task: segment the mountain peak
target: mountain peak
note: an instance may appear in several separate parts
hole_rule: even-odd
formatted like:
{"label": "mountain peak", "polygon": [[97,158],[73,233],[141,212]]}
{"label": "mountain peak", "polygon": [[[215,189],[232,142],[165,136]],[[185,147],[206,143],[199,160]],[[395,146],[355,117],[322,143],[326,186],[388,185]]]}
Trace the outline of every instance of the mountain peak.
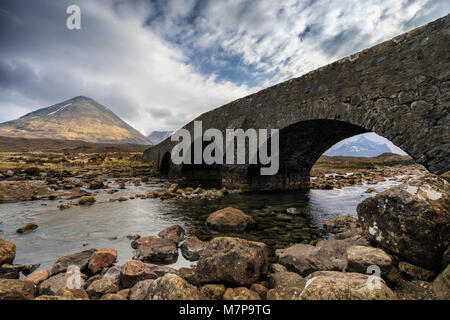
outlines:
{"label": "mountain peak", "polygon": [[88,142],[107,143],[118,143],[149,144],[148,140],[143,135],[126,123],[106,107],[98,103],[94,100],[85,96],[77,96],[70,99],[45,108],[42,108],[27,114],[16,120],[10,121],[0,124],[0,136],[32,138],[45,138],[69,140],[79,140]]}

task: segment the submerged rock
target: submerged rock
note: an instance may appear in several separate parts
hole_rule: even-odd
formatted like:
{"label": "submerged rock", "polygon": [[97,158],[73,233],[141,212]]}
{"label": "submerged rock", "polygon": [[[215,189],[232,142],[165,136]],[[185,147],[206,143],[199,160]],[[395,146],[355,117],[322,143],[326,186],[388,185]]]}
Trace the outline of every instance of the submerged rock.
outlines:
{"label": "submerged rock", "polygon": [[226,207],[226,208],[216,211],[209,216],[206,221],[206,225],[210,228],[218,231],[229,232],[241,232],[255,227],[256,223],[253,218],[252,218],[246,214],[241,210],[230,207]]}
{"label": "submerged rock", "polygon": [[240,286],[246,286],[258,281],[261,275],[267,272],[268,266],[268,253],[266,245],[264,243],[248,241],[240,238],[222,237],[217,237],[210,241],[204,252],[199,259],[195,268],[195,280],[199,283],[223,283]]}
{"label": "submerged rock", "polygon": [[325,221],[323,224],[323,228],[326,232],[335,234],[340,233],[346,231],[350,229],[358,228],[359,226],[358,219],[354,217],[350,216],[341,216],[339,217],[333,218]]}
{"label": "submerged rock", "polygon": [[357,207],[359,221],[365,236],[373,243],[382,248],[417,266],[433,270],[440,270],[442,255],[449,245],[450,237],[450,184],[439,176],[429,174],[420,178],[389,189],[363,201]]}

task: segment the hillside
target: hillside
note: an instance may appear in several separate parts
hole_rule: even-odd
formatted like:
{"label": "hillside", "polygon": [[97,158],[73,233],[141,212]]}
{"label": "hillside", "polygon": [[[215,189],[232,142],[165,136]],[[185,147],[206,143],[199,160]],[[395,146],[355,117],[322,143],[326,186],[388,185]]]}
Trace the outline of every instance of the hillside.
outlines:
{"label": "hillside", "polygon": [[126,123],[106,107],[87,97],[79,96],[68,100],[27,114],[18,119],[6,122],[0,124],[0,136],[12,137],[48,139],[71,140],[99,143],[121,143],[140,144],[149,145],[149,140],[135,129]]}

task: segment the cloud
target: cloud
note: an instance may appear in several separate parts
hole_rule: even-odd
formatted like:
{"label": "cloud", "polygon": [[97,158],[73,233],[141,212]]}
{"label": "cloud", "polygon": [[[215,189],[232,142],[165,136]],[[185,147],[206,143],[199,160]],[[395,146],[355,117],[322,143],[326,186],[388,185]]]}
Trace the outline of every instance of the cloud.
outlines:
{"label": "cloud", "polygon": [[[417,0],[413,1],[383,0],[312,1],[288,0],[280,2],[266,0],[252,1],[156,0],[152,1],[142,0],[125,1],[117,0],[43,0],[39,1],[3,0],[0,4],[0,102],[0,119],[9,120],[40,107],[44,107],[80,95],[89,96],[106,106],[143,133],[156,129],[176,129],[201,113],[286,79],[298,76],[337,59],[375,44],[435,19],[449,11],[450,5],[446,0]],[[68,30],[66,26],[66,7],[72,4],[80,5],[82,14],[82,30]]]}

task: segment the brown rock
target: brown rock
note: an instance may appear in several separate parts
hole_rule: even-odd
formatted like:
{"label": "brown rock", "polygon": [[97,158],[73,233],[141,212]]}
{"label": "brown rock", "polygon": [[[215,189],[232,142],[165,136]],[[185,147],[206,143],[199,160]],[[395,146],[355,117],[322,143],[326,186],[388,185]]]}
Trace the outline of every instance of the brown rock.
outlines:
{"label": "brown rock", "polygon": [[119,287],[115,282],[110,279],[106,278],[107,279],[103,278],[95,281],[90,284],[86,291],[91,299],[98,299],[102,296],[109,293],[115,293],[119,291]]}
{"label": "brown rock", "polygon": [[29,300],[34,299],[35,295],[36,288],[34,284],[30,281],[15,279],[0,279],[0,300]]}
{"label": "brown rock", "polygon": [[45,269],[41,269],[36,271],[29,276],[28,276],[27,280],[33,282],[36,286],[40,284],[42,282],[48,279],[50,275],[50,273],[49,271]]}
{"label": "brown rock", "polygon": [[143,280],[150,279],[154,279],[157,277],[146,264],[141,261],[137,260],[129,260],[124,264],[121,276],[121,280],[123,288],[131,288],[137,283]]}
{"label": "brown rock", "polygon": [[131,288],[129,296],[129,300],[146,300],[149,294],[149,291],[151,287],[155,280],[151,279],[146,279],[148,280],[143,280],[138,282]]}
{"label": "brown rock", "polygon": [[185,231],[179,224],[168,227],[157,234],[161,238],[170,240],[177,244],[184,240],[185,235]]}
{"label": "brown rock", "polygon": [[133,259],[138,260],[150,262],[165,263],[172,263],[176,261],[178,257],[178,249],[176,245],[173,241],[150,236],[151,237],[144,237],[132,242],[132,247],[133,245],[137,246],[135,254]]}
{"label": "brown rock", "polygon": [[[40,283],[38,287],[39,289],[39,295],[57,295],[58,291],[64,287],[68,285],[68,284],[72,278],[72,274],[66,273],[59,273],[55,275]],[[85,281],[86,277],[84,274],[80,274],[80,288],[83,288]]]}
{"label": "brown rock", "polygon": [[91,205],[95,203],[96,201],[95,197],[91,196],[82,196],[78,201],[78,205]]}
{"label": "brown rock", "polygon": [[91,271],[92,273],[96,273],[109,266],[113,264],[116,260],[118,255],[116,249],[112,248],[103,248],[99,250],[94,252],[91,256],[88,263],[88,267]]}
{"label": "brown rock", "polygon": [[20,228],[15,231],[18,233],[25,233],[33,231],[37,229],[38,227],[38,226],[35,222],[31,222],[26,224]]}
{"label": "brown rock", "polygon": [[186,242],[185,240],[180,247],[183,257],[187,259],[187,260],[194,261],[198,260],[205,249],[206,249],[207,243],[198,239],[197,237],[193,236],[186,238]]}
{"label": "brown rock", "polygon": [[121,295],[120,295],[116,293],[109,293],[104,295],[99,299],[102,300],[127,300],[126,298]]}
{"label": "brown rock", "polygon": [[65,298],[73,300],[76,299],[89,299],[89,297],[87,293],[83,288],[77,289],[70,289],[66,287],[68,286],[65,286],[58,290],[59,291],[55,294],[58,296],[61,296]]}
{"label": "brown rock", "polygon": [[201,300],[205,297],[200,293],[196,287],[190,284],[179,276],[172,274],[167,274],[160,278],[159,278],[153,282],[149,291],[148,299],[151,300]]}
{"label": "brown rock", "polygon": [[399,262],[398,267],[401,274],[405,279],[410,280],[416,280],[429,281],[433,280],[436,276],[434,272],[425,269],[411,264],[407,262]]}
{"label": "brown rock", "polygon": [[235,288],[228,288],[225,292],[223,298],[223,300],[261,300],[261,298],[258,293],[255,292],[245,287],[239,287]]}
{"label": "brown rock", "polygon": [[335,234],[343,232],[348,230],[351,229],[359,227],[359,224],[357,218],[350,216],[342,216],[334,218],[325,221],[323,224],[323,228],[326,232]]}
{"label": "brown rock", "polygon": [[279,286],[284,287],[298,287],[302,288],[304,287],[306,282],[301,276],[296,273],[292,272],[277,272],[269,275],[269,284],[270,288],[274,288]]}
{"label": "brown rock", "polygon": [[240,286],[249,285],[258,281],[261,275],[267,272],[268,266],[268,254],[266,245],[263,243],[248,241],[243,239],[227,237],[217,237],[210,241],[204,253],[199,259],[195,268],[196,278],[196,282],[201,283],[223,283]]}
{"label": "brown rock", "polygon": [[226,289],[225,285],[221,284],[205,284],[207,285],[203,285],[200,289],[200,291],[207,299],[214,300],[221,300],[226,290]]}
{"label": "brown rock", "polygon": [[437,298],[441,300],[450,300],[450,265],[448,265],[438,276],[433,282],[432,287],[433,290],[436,295]]}
{"label": "brown rock", "polygon": [[3,238],[0,237],[0,265],[7,264],[12,264],[15,258],[16,252],[16,245],[13,243],[8,241]]}
{"label": "brown rock", "polygon": [[289,287],[277,286],[267,292],[266,297],[267,300],[301,300],[301,294],[303,290],[304,287]]}
{"label": "brown rock", "polygon": [[347,263],[345,269],[346,272],[356,272],[366,274],[369,266],[373,265],[377,265],[380,269],[383,277],[389,273],[393,267],[393,262],[391,256],[385,253],[382,249],[369,247],[365,246],[353,246],[347,249]]}
{"label": "brown rock", "polygon": [[264,286],[260,284],[255,283],[250,286],[250,290],[255,292],[259,295],[261,299],[265,300],[267,296],[268,289]]}
{"label": "brown rock", "polygon": [[216,211],[209,216],[206,221],[207,226],[212,229],[219,231],[226,232],[242,232],[246,230],[250,229],[256,226],[256,222],[251,217],[247,215],[241,210],[230,207],[226,207],[226,208]]}
{"label": "brown rock", "polygon": [[51,274],[53,275],[57,273],[64,272],[68,269],[66,268],[71,265],[78,266],[80,269],[82,271],[88,267],[89,260],[94,252],[98,250],[95,249],[91,249],[72,254],[58,258],[55,262],[50,271]]}

